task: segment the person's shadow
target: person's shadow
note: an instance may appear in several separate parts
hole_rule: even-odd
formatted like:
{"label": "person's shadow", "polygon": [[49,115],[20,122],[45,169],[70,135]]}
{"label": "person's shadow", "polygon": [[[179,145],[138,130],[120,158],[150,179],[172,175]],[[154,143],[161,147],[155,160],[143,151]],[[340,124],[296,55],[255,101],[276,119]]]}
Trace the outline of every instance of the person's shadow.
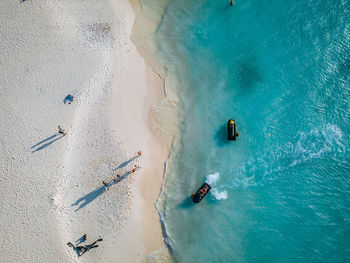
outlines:
{"label": "person's shadow", "polygon": [[31,152],[33,153],[42,150],[56,141],[65,136],[63,135],[59,136],[60,134],[58,133],[53,134],[55,135],[50,136],[47,138],[39,142],[31,147],[31,149],[37,148]]}
{"label": "person's shadow", "polygon": [[73,249],[76,253],[79,258],[81,255],[80,251],[74,246]]}
{"label": "person's shadow", "polygon": [[137,156],[135,156],[126,161],[125,161],[122,163],[117,167],[112,170],[115,171],[122,168],[126,167],[129,163],[135,160],[140,157],[139,155]]}
{"label": "person's shadow", "polygon": [[106,187],[110,187],[115,184],[119,183],[127,178],[132,172],[126,172],[120,176],[117,182],[114,182],[113,180],[102,186],[92,191],[79,199],[70,206],[80,206],[74,211],[76,212],[84,207],[93,201],[98,197],[105,192]]}
{"label": "person's shadow", "polygon": [[82,236],[74,242],[76,243],[75,246],[81,245],[80,244],[84,242],[85,242],[85,236],[84,235]]}
{"label": "person's shadow", "polygon": [[102,186],[98,188],[89,193],[82,197],[72,204],[72,206],[80,206],[74,211],[76,212],[87,205],[93,201],[102,194],[103,194],[105,190],[105,186]]}

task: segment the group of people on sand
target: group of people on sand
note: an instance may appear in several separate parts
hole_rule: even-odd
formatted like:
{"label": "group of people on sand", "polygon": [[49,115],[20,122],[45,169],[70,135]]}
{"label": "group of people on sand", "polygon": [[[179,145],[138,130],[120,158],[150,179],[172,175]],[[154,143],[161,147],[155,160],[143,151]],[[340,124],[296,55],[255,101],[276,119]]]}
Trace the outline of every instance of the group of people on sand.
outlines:
{"label": "group of people on sand", "polygon": [[102,182],[105,186],[105,189],[106,191],[109,190],[109,186],[113,185],[111,184],[116,184],[120,179],[121,178],[120,174],[116,174],[118,175],[114,178],[113,179],[111,182],[107,183],[106,181],[102,181]]}
{"label": "group of people on sand", "polygon": [[[98,242],[104,241],[102,240],[104,239],[100,238],[94,242],[90,244],[86,245],[75,246],[72,242],[68,242],[67,245],[71,247],[77,252],[78,256],[82,256],[85,252],[89,251],[90,249],[98,247],[99,246],[95,244]],[[116,174],[118,175],[110,182],[103,181],[104,187],[105,185],[105,190],[109,190],[109,186],[118,182],[123,178],[120,174]],[[62,135],[62,136],[66,136],[67,134],[63,128],[59,125],[58,126],[58,133]],[[140,166],[136,165],[135,165],[133,169],[126,173],[126,175],[136,172],[136,170],[140,168]],[[81,243],[86,241],[87,236],[85,233],[81,238]],[[141,156],[143,152],[139,151],[138,151],[136,157],[133,158],[137,159],[136,158]],[[72,100],[68,102],[70,103]]]}
{"label": "group of people on sand", "polygon": [[[75,250],[79,257],[91,249],[94,248],[98,247],[97,242],[100,242],[104,240],[101,238],[98,239],[94,242],[90,244],[86,245],[78,245],[81,243],[85,242],[87,238],[87,234],[84,234],[77,242],[75,246],[72,242],[68,242],[67,245]],[[108,190],[111,185],[116,183],[120,181],[123,177],[119,174],[117,174],[117,175],[112,181],[108,183],[106,181],[102,181],[105,186],[105,190]],[[133,169],[125,174],[127,175],[133,173],[138,169],[141,167],[137,165],[135,165]],[[59,132],[63,134],[63,136],[65,135],[64,131],[59,125]],[[142,154],[141,150],[140,152],[139,150],[136,157],[133,158],[135,158],[140,157]]]}
{"label": "group of people on sand", "polygon": [[[103,240],[101,237],[94,242],[90,244],[86,245],[78,246],[76,246],[70,242],[67,243],[68,246],[71,247],[77,252],[78,256],[82,256],[85,252],[89,251],[90,249],[98,247],[99,246],[95,244],[98,242],[104,241]],[[80,242],[85,242],[87,237],[87,233],[86,235],[85,233],[81,239],[82,241]]]}
{"label": "group of people on sand", "polygon": [[[91,244],[87,245],[85,245],[75,246],[72,242],[68,242],[67,245],[71,247],[77,252],[78,256],[82,256],[85,252],[89,251],[90,249],[98,247],[98,245],[96,245],[96,243],[102,241],[102,238],[100,238]],[[118,182],[122,179],[122,176],[120,174],[116,174],[118,175],[110,182],[103,181],[104,186],[106,191],[109,190],[109,186]],[[137,169],[141,168],[140,166],[136,165],[135,165],[133,169],[132,169],[124,175],[128,175],[132,173],[136,172]],[[87,236],[85,233],[80,240],[82,241],[80,242],[85,242],[87,237]],[[142,151],[138,151],[136,158],[142,155]],[[61,133],[60,131],[64,132],[65,131],[59,127],[59,132]]]}
{"label": "group of people on sand", "polygon": [[[103,181],[102,182],[105,187],[105,191],[109,190],[109,187],[112,185],[117,183],[118,182],[127,175],[131,174],[136,172],[136,170],[141,168],[141,167],[135,164],[133,169],[124,174],[126,175],[122,176],[119,174],[118,173],[114,179],[113,177],[113,180],[109,182]],[[137,156],[133,158],[136,158],[142,155],[142,152],[140,151],[138,151]]]}
{"label": "group of people on sand", "polygon": [[[87,234],[84,234],[77,242],[76,247],[72,242],[68,242],[67,245],[72,248],[77,252],[78,256],[82,256],[85,252],[89,251],[90,249],[98,247],[97,242],[100,242],[104,240],[101,238],[98,239],[92,243],[87,245],[78,245],[81,243],[85,242],[87,238]],[[110,182],[103,181],[104,186],[107,191],[112,184],[116,184],[118,182],[123,178],[120,174],[116,174],[118,175]],[[66,136],[67,134],[65,130],[59,125],[58,126],[58,133],[62,135],[62,136]],[[135,164],[134,168],[127,172],[126,175],[136,172],[136,170],[140,168],[140,166],[136,165]],[[65,98],[64,102],[65,104],[68,100],[69,105],[73,100],[73,96],[69,95]],[[136,156],[133,158],[135,159],[141,156],[143,152],[139,151],[138,151]],[[24,1],[26,0],[21,0]]]}

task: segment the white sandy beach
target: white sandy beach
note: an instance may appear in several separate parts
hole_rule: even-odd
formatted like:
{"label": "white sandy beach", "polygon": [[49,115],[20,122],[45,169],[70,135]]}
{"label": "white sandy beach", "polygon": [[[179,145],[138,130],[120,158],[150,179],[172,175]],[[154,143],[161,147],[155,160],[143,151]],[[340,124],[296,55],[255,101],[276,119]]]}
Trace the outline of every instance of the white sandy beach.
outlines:
{"label": "white sandy beach", "polygon": [[[1,146],[0,165],[0,262],[143,262],[151,252],[161,249],[164,245],[159,219],[155,205],[161,187],[163,175],[163,165],[168,156],[169,147],[159,142],[149,127],[150,105],[158,105],[164,98],[163,83],[138,53],[130,38],[135,15],[127,0],[106,1],[96,0],[42,0],[38,1],[28,0],[24,2],[5,0],[0,2],[0,117]],[[87,234],[87,245],[99,238],[103,238],[98,247],[86,252],[81,258],[65,243],[77,241],[83,234]],[[102,180],[110,181],[118,174],[124,174],[135,166],[140,165],[140,169],[105,191]],[[64,99],[69,93],[75,98],[71,104],[64,103]],[[64,137],[57,133],[58,124],[68,133]],[[133,159],[140,149],[143,153],[141,157]]]}

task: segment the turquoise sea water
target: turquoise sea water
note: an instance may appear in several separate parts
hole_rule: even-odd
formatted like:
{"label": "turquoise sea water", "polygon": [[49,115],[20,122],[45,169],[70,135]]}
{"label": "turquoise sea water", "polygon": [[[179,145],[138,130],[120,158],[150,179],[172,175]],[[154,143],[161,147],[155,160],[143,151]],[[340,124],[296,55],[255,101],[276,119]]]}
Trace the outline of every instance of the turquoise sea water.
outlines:
{"label": "turquoise sea water", "polygon": [[[164,190],[160,198],[159,207],[163,216],[171,252],[178,262],[350,262],[350,162],[349,144],[350,116],[350,89],[349,84],[350,62],[350,1],[346,0],[273,0],[267,1],[249,0],[236,0],[234,7],[229,7],[229,1],[209,0],[176,0],[169,3],[156,35],[157,46],[164,59],[164,67],[176,75],[180,102],[181,135],[176,139],[167,171]],[[207,179],[212,184],[213,190],[200,204],[193,205],[189,197]],[[231,117],[237,122],[240,135],[236,142],[226,141],[226,123]]]}

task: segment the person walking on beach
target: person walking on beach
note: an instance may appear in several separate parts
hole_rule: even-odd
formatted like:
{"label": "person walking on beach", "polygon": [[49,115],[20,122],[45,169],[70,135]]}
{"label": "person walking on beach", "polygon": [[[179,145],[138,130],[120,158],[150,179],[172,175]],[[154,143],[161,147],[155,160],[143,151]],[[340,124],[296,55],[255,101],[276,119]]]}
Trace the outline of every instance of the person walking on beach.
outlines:
{"label": "person walking on beach", "polygon": [[58,127],[58,132],[64,136],[66,135],[66,133],[64,129],[62,129],[62,128],[59,124]]}
{"label": "person walking on beach", "polygon": [[113,179],[113,182],[116,183],[119,181],[120,177],[120,176],[121,175],[117,174],[116,178]]}
{"label": "person walking on beach", "polygon": [[133,169],[128,173],[132,174],[130,173],[135,173],[138,168],[139,170],[140,166],[136,165],[135,164],[134,169]]}
{"label": "person walking on beach", "polygon": [[76,248],[75,247],[71,242],[70,242],[69,242],[66,244],[70,247]]}
{"label": "person walking on beach", "polygon": [[105,185],[104,190],[107,191],[109,190],[109,184],[104,181],[103,180],[104,187]]}
{"label": "person walking on beach", "polygon": [[135,164],[135,168],[132,169],[130,173],[134,173],[136,170],[136,166]]}

